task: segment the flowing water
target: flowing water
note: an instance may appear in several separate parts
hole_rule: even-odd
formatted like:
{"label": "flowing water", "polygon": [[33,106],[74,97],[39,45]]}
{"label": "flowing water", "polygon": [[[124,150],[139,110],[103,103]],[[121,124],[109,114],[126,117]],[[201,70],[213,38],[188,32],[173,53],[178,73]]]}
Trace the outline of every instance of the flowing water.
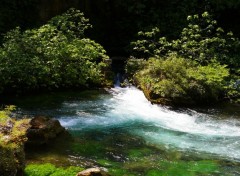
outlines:
{"label": "flowing water", "polygon": [[59,119],[61,124],[72,134],[74,140],[68,141],[56,141],[56,144],[39,150],[29,151],[28,158],[28,162],[51,162],[60,165],[76,165],[86,167],[98,166],[107,170],[113,175],[137,175],[150,176],[167,175],[171,176],[206,175],[224,175],[235,176],[240,175],[240,112],[237,106],[226,109],[225,107],[206,109],[173,109],[169,107],[154,105],[148,102],[141,91],[133,87],[129,88],[115,88],[105,91],[88,91],[79,93],[57,94],[27,99],[15,103],[20,108],[18,113],[29,115],[47,115]]}

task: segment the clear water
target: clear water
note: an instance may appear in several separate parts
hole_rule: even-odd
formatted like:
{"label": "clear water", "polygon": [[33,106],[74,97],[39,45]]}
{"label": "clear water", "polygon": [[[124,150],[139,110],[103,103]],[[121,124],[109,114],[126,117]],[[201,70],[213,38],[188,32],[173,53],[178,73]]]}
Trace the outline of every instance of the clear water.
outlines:
{"label": "clear water", "polygon": [[28,162],[53,162],[60,165],[78,165],[86,167],[100,166],[107,170],[113,175],[185,175],[232,175],[230,176],[240,175],[240,113],[238,107],[227,109],[224,107],[208,109],[171,109],[171,108],[152,104],[148,102],[141,91],[133,87],[129,88],[115,88],[105,91],[89,91],[78,93],[56,94],[27,99],[22,100],[18,102],[20,108],[18,113],[30,115],[49,115],[60,120],[60,123],[67,128],[74,138],[72,142],[65,142],[61,141],[57,144],[36,152],[36,150],[29,152],[28,157]]}

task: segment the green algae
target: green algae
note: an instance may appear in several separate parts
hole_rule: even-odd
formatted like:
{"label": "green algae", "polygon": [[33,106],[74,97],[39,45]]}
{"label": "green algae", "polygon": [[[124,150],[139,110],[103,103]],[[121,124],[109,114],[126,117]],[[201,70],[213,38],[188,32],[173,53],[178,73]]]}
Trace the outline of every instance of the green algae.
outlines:
{"label": "green algae", "polygon": [[212,161],[209,161],[203,160],[201,161],[189,161],[191,162],[185,161],[163,161],[159,162],[159,168],[157,169],[151,169],[147,171],[146,175],[149,176],[159,176],[157,175],[166,176],[176,176],[174,175],[183,176],[195,176],[202,175],[200,176],[207,175],[219,175],[220,171],[220,167],[219,166],[216,162]]}
{"label": "green algae", "polygon": [[27,165],[27,166],[24,171],[24,175],[27,176],[74,176],[79,172],[85,169],[81,167],[79,167],[71,166],[65,169],[61,167],[59,167],[59,168],[54,165],[49,163],[44,163],[46,164],[31,164]]}

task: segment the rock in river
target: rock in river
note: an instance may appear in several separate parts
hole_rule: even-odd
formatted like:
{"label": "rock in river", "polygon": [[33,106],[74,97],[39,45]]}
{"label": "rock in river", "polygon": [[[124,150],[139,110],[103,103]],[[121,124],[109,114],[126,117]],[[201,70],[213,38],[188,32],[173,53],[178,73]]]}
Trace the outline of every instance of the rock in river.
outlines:
{"label": "rock in river", "polygon": [[88,169],[87,169],[78,173],[76,176],[111,176],[109,174],[99,168],[90,168]]}
{"label": "rock in river", "polygon": [[29,144],[38,145],[45,144],[49,142],[53,139],[55,138],[62,133],[66,132],[65,128],[61,126],[60,122],[58,120],[49,118],[44,116],[36,116],[38,117],[34,117],[30,122],[31,127],[27,130],[27,135],[28,139],[27,143]]}

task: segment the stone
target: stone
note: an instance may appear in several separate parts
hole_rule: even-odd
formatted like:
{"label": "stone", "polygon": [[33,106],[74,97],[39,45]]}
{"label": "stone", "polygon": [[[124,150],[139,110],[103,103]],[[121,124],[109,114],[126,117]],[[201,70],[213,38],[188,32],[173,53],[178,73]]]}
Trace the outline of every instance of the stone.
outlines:
{"label": "stone", "polygon": [[111,176],[109,174],[99,168],[90,168],[88,169],[87,169],[78,173],[76,176]]}
{"label": "stone", "polygon": [[62,133],[66,132],[65,128],[61,126],[60,122],[58,120],[49,118],[44,116],[36,116],[38,117],[34,117],[30,122],[31,127],[27,130],[27,137],[28,139],[27,144],[37,144],[35,145],[45,144],[55,138]]}

